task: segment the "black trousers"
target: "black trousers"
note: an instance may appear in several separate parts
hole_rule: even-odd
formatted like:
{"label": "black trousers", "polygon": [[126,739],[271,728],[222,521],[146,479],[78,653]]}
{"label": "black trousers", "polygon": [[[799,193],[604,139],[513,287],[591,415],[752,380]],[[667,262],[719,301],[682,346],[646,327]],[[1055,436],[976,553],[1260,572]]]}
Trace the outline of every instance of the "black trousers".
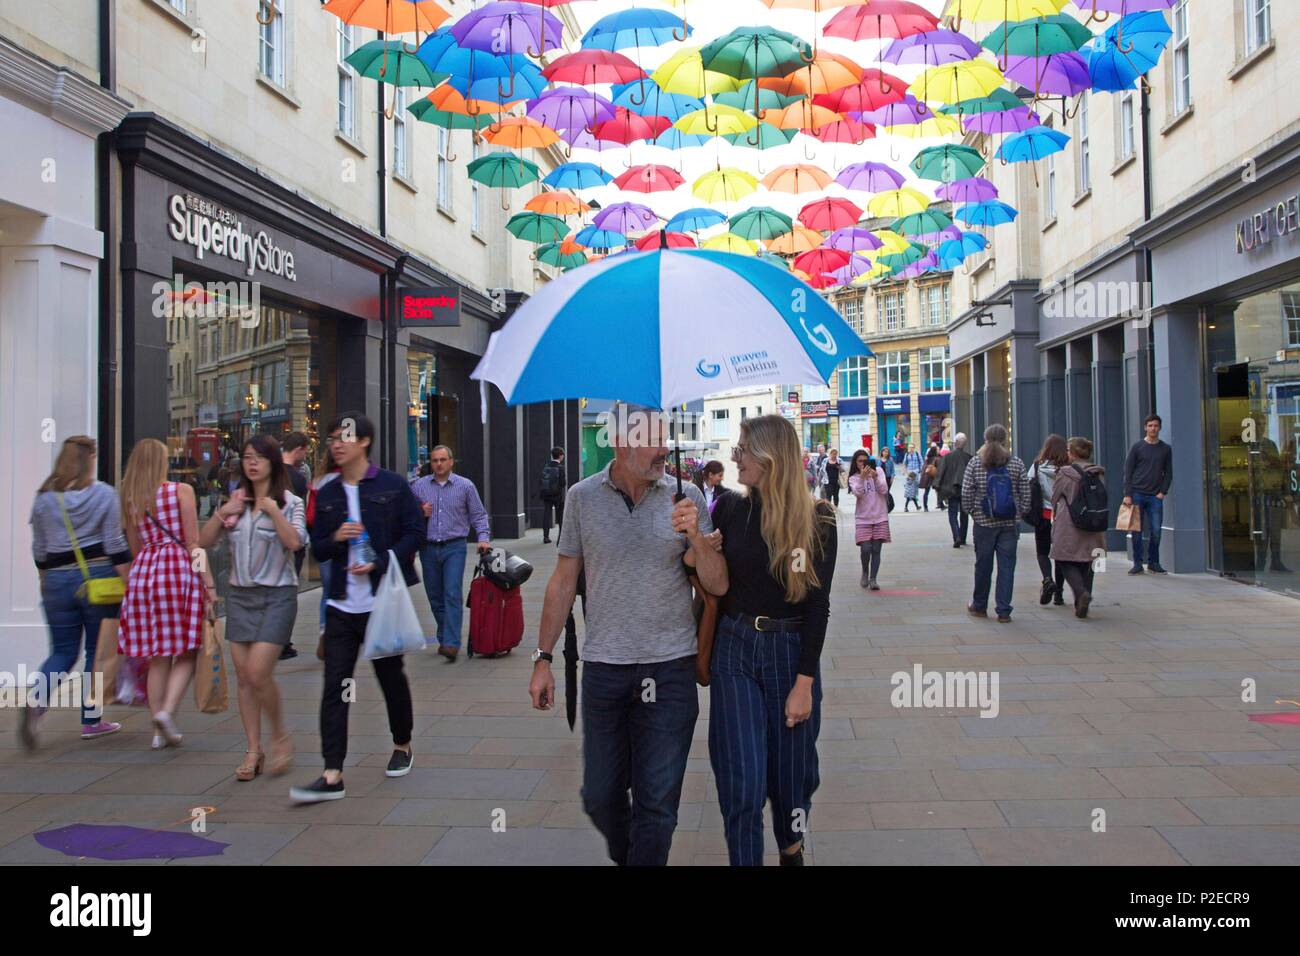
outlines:
{"label": "black trousers", "polygon": [[960,492],[948,498],[947,505],[950,526],[954,543],[967,544],[969,521],[969,515],[961,509]]}
{"label": "black trousers", "polygon": [[1063,562],[1055,561],[1055,574],[1053,574],[1053,563],[1050,558],[1052,526],[1050,521],[1044,521],[1035,527],[1036,556],[1042,580],[1054,580],[1057,593],[1063,593],[1064,575]]}
{"label": "black trousers", "polygon": [[1092,592],[1094,581],[1093,561],[1063,561],[1057,560],[1056,564],[1058,575],[1063,574],[1065,580],[1069,584],[1076,604],[1080,594],[1084,592]]}
{"label": "black trousers", "polygon": [[827,483],[823,487],[823,498],[838,507],[840,498],[840,487],[838,483],[834,484]]}
{"label": "black trousers", "polygon": [[[342,771],[347,752],[349,706],[356,699],[355,686],[351,681],[362,646],[369,614],[352,614],[328,606],[326,617],[324,679],[320,716],[320,736],[325,769]],[[413,729],[413,706],[409,685],[403,669],[403,656],[377,659],[372,662],[386,705],[391,734],[395,745],[403,746],[410,743]]]}
{"label": "black trousers", "polygon": [[558,532],[562,526],[564,507],[564,497],[553,498],[543,497],[542,502],[543,507],[542,516],[542,528],[544,537],[549,537],[551,526],[551,513],[553,508],[555,513],[555,525]]}

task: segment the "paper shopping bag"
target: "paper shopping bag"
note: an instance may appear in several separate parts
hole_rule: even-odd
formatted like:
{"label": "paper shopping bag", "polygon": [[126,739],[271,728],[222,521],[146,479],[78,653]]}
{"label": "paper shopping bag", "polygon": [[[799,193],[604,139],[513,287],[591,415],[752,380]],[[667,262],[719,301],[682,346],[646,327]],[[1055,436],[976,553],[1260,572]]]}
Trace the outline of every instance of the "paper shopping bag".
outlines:
{"label": "paper shopping bag", "polygon": [[202,644],[197,654],[195,678],[195,701],[199,712],[212,714],[224,712],[228,705],[228,688],[224,657],[223,623],[210,618],[205,620]]}
{"label": "paper shopping bag", "polygon": [[1116,524],[1116,530],[1123,532],[1141,533],[1141,511],[1136,505],[1126,504],[1121,504],[1118,513]]}

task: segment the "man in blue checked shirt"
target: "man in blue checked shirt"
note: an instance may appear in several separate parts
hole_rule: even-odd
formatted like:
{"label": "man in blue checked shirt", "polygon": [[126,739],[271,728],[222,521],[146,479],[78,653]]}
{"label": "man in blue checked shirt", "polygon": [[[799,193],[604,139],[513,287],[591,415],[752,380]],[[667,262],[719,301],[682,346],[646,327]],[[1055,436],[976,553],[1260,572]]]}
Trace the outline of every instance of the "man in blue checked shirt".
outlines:
{"label": "man in blue checked shirt", "polygon": [[454,461],[452,450],[443,444],[431,450],[430,462],[433,474],[415,480],[411,486],[427,520],[426,539],[420,553],[424,585],[437,625],[438,653],[454,664],[460,647],[466,543],[472,529],[480,556],[490,550],[489,518],[474,484],[469,480],[453,473]]}

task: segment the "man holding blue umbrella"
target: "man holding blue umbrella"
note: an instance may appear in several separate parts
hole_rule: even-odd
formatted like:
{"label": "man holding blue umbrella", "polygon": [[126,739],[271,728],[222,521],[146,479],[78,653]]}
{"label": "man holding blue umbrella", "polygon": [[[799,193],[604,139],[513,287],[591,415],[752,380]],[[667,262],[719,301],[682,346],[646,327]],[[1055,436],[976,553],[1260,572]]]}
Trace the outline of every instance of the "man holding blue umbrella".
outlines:
{"label": "man holding blue umbrella", "polygon": [[606,840],[611,859],[621,865],[665,865],[669,855],[690,747],[698,714],[695,663],[697,636],[684,558],[689,549],[702,586],[712,594],[724,594],[728,588],[726,563],[706,536],[713,530],[701,492],[692,484],[686,484],[680,501],[674,501],[676,482],[665,476],[669,435],[667,418],[658,412],[617,403],[606,426],[616,455],[606,468],[569,489],[556,569],[547,585],[530,692],[534,708],[549,709],[556,699],[551,657],[575,598],[579,573],[585,571],[586,589],[582,690],[584,772],[582,790],[583,807]]}

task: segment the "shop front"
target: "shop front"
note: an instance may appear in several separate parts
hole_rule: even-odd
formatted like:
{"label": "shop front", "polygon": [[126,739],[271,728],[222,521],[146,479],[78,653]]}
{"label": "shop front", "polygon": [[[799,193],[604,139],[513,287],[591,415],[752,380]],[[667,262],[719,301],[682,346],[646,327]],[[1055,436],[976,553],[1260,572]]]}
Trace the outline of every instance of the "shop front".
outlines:
{"label": "shop front", "polygon": [[876,408],[881,454],[891,453],[896,460],[901,461],[900,446],[905,454],[906,444],[912,441],[911,412],[911,396],[879,396],[876,400]]}
{"label": "shop front", "polygon": [[872,409],[871,400],[866,398],[850,399],[841,398],[838,403],[839,421],[839,441],[838,446],[841,457],[849,458],[858,449],[872,449],[874,437],[871,432],[871,421],[870,416]]}
{"label": "shop front", "polygon": [[951,409],[951,396],[947,393],[930,393],[918,395],[918,412],[924,435],[923,451],[931,445],[937,445],[942,448],[947,443],[951,442],[954,433]]}
{"label": "shop front", "polygon": [[801,428],[803,447],[815,451],[819,445],[831,446],[831,419],[833,411],[830,401],[814,401],[800,404]]}

